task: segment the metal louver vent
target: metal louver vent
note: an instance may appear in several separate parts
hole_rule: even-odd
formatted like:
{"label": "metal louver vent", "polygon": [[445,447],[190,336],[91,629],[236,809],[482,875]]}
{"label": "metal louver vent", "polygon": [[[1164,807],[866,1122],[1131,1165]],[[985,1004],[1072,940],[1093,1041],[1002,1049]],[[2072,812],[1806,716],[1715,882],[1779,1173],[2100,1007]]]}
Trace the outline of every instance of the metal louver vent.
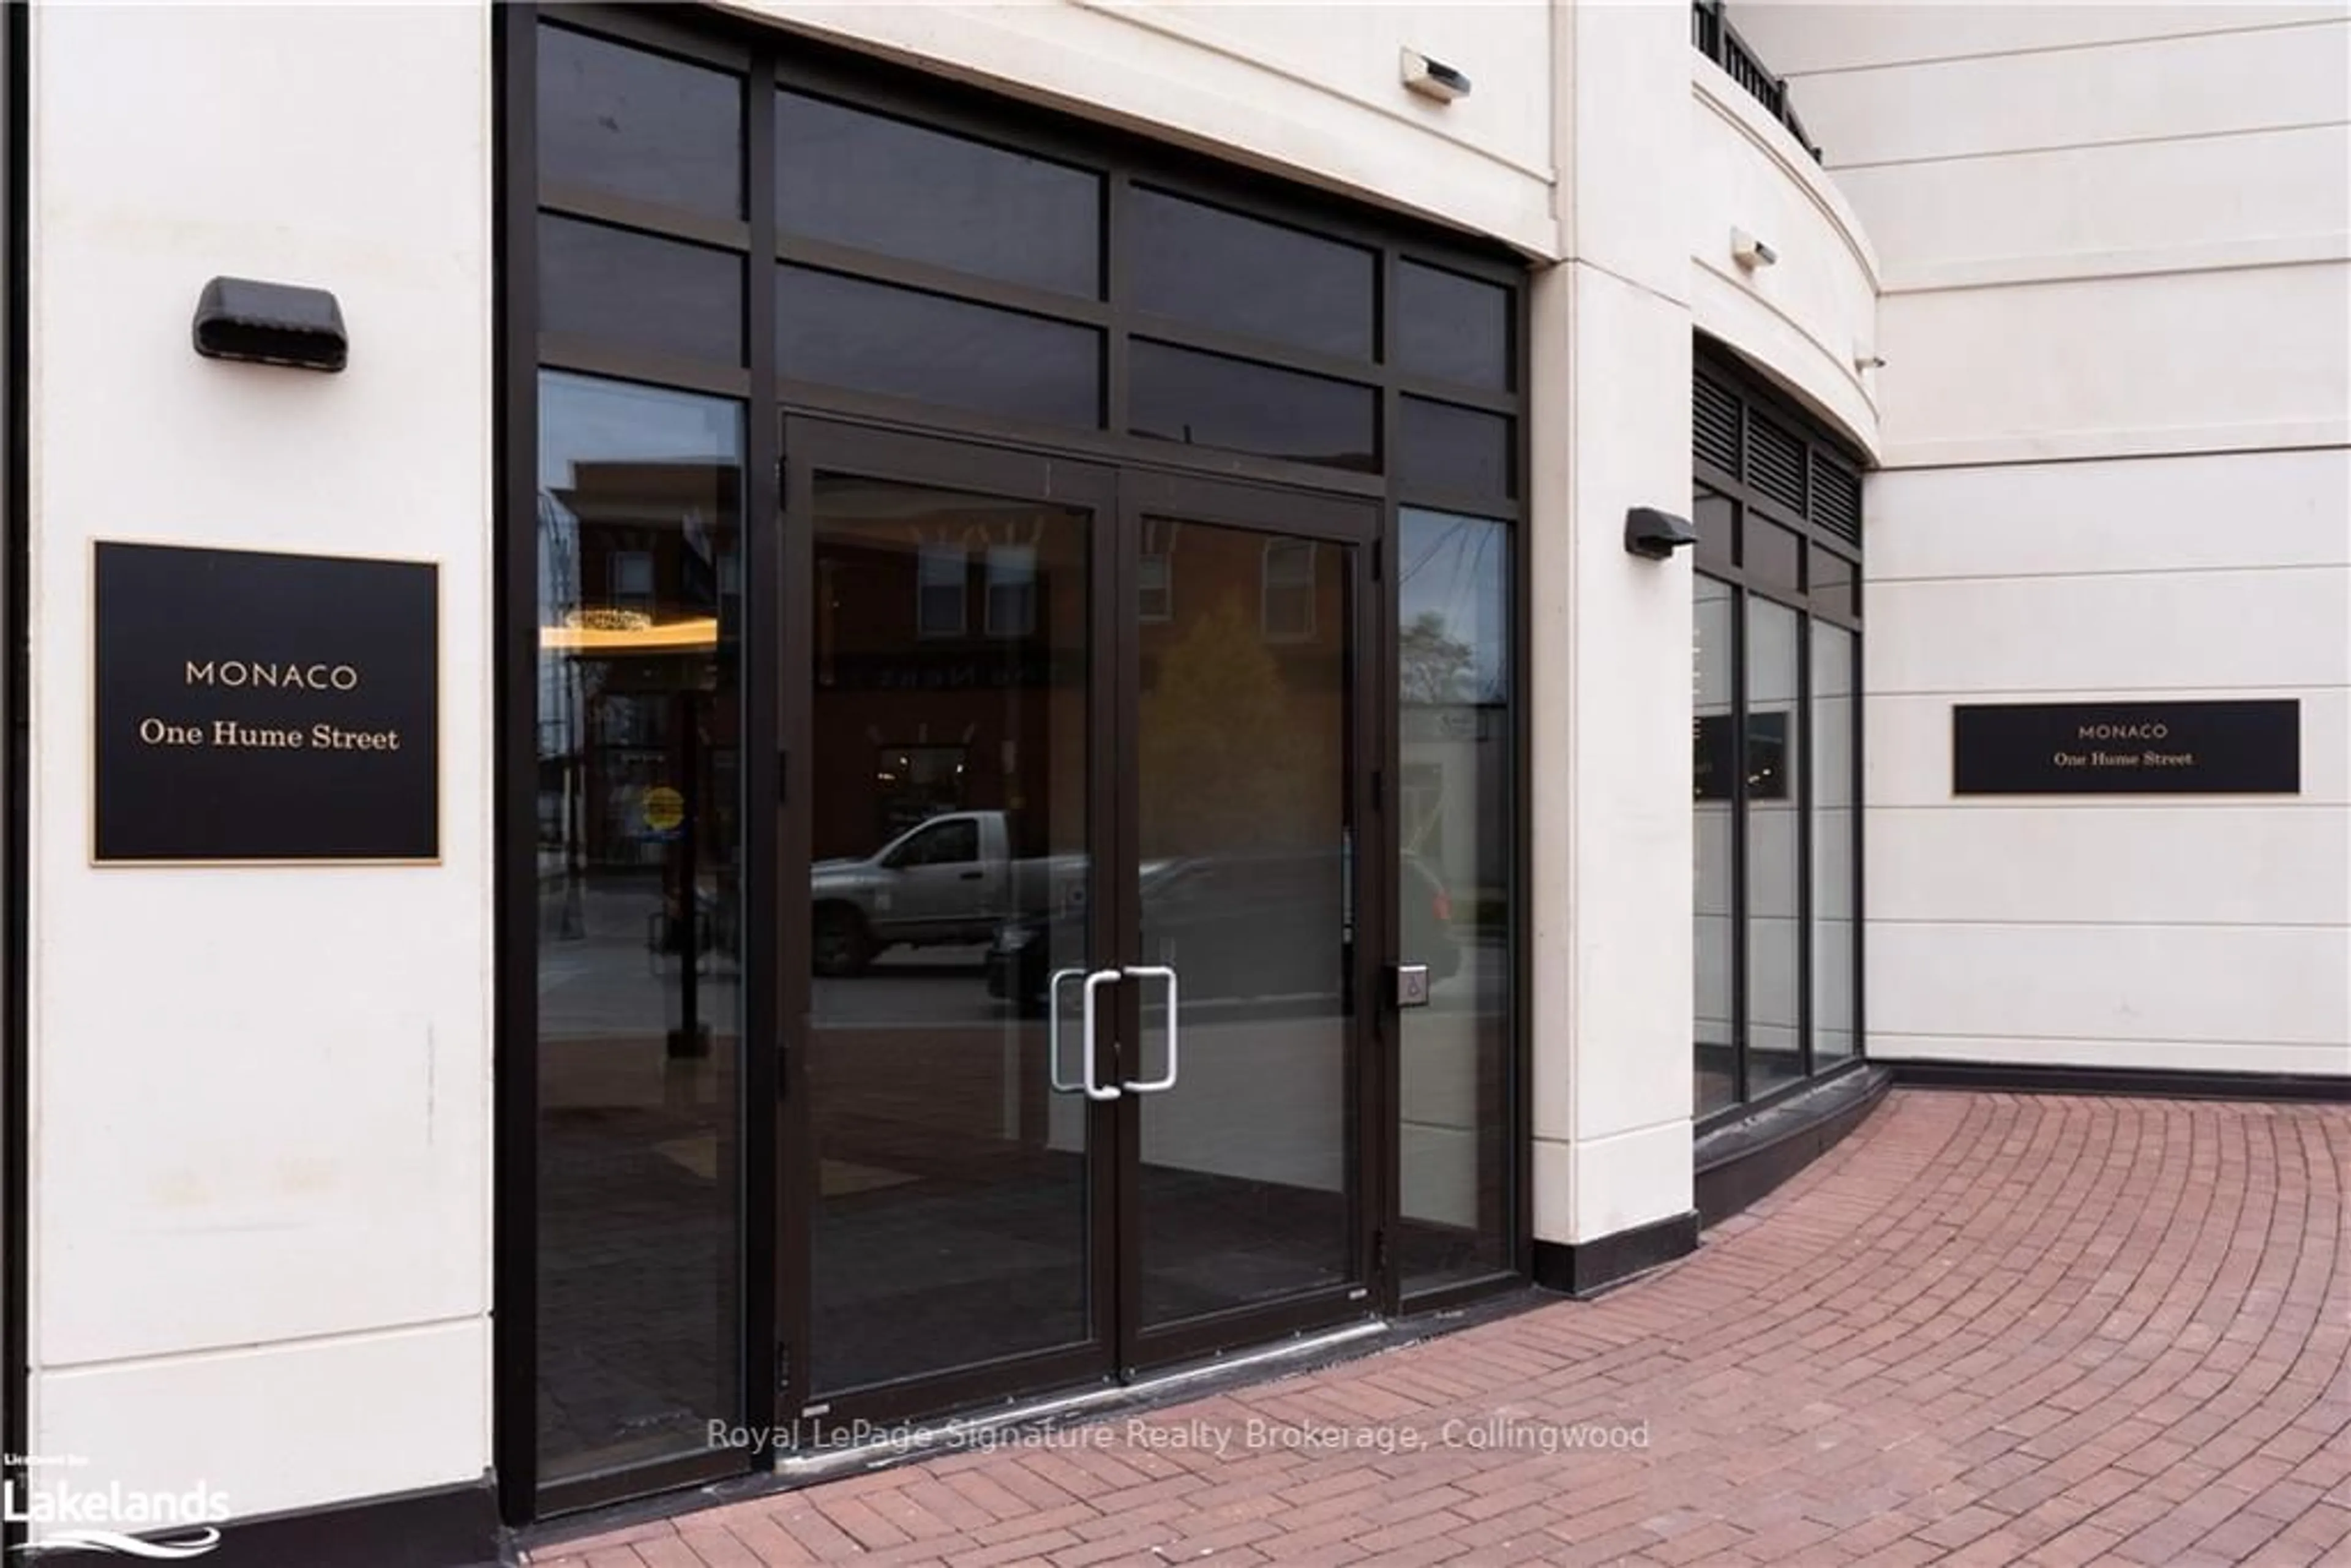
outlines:
{"label": "metal louver vent", "polygon": [[1734,394],[1700,378],[1694,382],[1693,417],[1695,451],[1698,458],[1735,477],[1740,472],[1740,402]]}
{"label": "metal louver vent", "polygon": [[[1692,383],[1694,479],[1699,496],[1719,493],[1723,507],[1718,527],[1699,546],[1700,557],[1733,572],[1758,566],[1757,549],[1786,555],[1792,532],[1813,538],[1815,562],[1845,561],[1862,547],[1864,469],[1814,416],[1734,364],[1717,362],[1701,343]],[[1847,576],[1832,575],[1822,583],[1818,607],[1855,615]],[[1769,583],[1786,590],[1801,580],[1792,560],[1764,561]]]}
{"label": "metal louver vent", "polygon": [[1800,438],[1761,417],[1750,417],[1745,479],[1762,494],[1802,516],[1806,506],[1806,445]]}
{"label": "metal louver vent", "polygon": [[1812,522],[1823,529],[1856,545],[1860,543],[1861,485],[1859,474],[1824,456],[1816,449],[1812,455]]}

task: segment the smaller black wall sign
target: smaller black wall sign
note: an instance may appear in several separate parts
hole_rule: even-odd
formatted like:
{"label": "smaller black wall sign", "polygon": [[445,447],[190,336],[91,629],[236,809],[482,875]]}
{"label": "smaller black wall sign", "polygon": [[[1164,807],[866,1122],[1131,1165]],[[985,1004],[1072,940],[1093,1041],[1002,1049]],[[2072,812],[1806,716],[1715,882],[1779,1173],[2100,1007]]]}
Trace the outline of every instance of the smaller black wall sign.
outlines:
{"label": "smaller black wall sign", "polygon": [[1953,709],[1954,792],[1959,794],[2298,793],[2300,789],[2299,703],[2294,699],[2268,700],[1959,706]]}
{"label": "smaller black wall sign", "polygon": [[[1788,792],[1787,714],[1750,710],[1746,763],[1748,800],[1786,800]],[[1694,721],[1694,796],[1698,801],[1729,801],[1734,799],[1732,714],[1699,715]]]}
{"label": "smaller black wall sign", "polygon": [[439,858],[438,568],[428,563],[99,541],[93,559],[94,860],[99,862],[431,862]]}

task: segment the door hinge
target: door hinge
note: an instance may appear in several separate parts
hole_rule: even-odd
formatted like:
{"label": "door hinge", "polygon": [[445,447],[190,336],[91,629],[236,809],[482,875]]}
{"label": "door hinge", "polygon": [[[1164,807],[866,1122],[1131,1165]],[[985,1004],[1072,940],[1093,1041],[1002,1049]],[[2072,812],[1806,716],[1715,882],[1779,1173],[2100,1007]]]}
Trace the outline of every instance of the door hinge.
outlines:
{"label": "door hinge", "polygon": [[1370,786],[1371,803],[1374,810],[1384,810],[1384,769],[1374,768],[1371,772]]}
{"label": "door hinge", "polygon": [[779,803],[789,802],[789,751],[779,749],[777,755],[777,771],[778,799]]}
{"label": "door hinge", "polygon": [[1375,1278],[1384,1279],[1388,1268],[1388,1249],[1386,1233],[1384,1228],[1374,1229],[1372,1247],[1372,1270]]}
{"label": "door hinge", "polygon": [[1375,539],[1372,542],[1371,552],[1371,574],[1373,580],[1378,581],[1384,579],[1384,540]]}

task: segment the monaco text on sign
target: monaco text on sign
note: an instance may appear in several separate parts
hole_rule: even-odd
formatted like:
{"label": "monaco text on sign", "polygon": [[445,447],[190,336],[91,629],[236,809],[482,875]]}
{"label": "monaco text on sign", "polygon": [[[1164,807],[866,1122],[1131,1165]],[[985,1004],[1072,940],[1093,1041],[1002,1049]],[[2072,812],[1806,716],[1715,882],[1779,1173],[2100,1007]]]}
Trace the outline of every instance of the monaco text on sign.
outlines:
{"label": "monaco text on sign", "polygon": [[438,570],[431,563],[99,541],[93,556],[93,859],[101,863],[284,862],[433,862],[439,854]]}
{"label": "monaco text on sign", "polygon": [[2170,701],[2054,704],[1959,705],[1953,709],[1953,789],[1959,795],[2299,793],[2300,788],[2299,703],[2292,698],[2233,701]]}

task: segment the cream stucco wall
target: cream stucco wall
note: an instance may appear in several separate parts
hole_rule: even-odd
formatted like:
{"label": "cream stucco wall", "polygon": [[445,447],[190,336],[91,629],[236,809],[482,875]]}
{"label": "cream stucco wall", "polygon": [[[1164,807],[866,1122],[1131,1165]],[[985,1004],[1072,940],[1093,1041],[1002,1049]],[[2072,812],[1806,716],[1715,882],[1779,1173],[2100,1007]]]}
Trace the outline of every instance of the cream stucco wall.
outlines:
{"label": "cream stucco wall", "polygon": [[[1544,3],[1336,0],[1234,5],[1109,0],[1020,0],[960,5],[910,3],[809,4],[801,0],[729,0],[733,9],[1023,97],[1066,108],[1501,239],[1533,256],[1556,256],[1551,110],[1553,13]],[[1467,72],[1474,91],[1450,106],[1407,92],[1400,81],[1399,53],[1407,47]]]}
{"label": "cream stucco wall", "polygon": [[1564,261],[1534,283],[1531,406],[1535,433],[1527,553],[1532,585],[1531,674],[1534,1103],[1533,1229],[1540,1241],[1581,1243],[1686,1213],[1691,1206],[1691,818],[1689,798],[1691,584],[1688,562],[1637,559],[1622,548],[1625,512],[1636,505],[1685,510],[1689,490],[1691,337],[1689,225],[1674,186],[1692,162],[1687,11],[1653,6],[1583,6],[1559,11],[1556,141]]}
{"label": "cream stucco wall", "polygon": [[[2351,1070],[2351,9],[2322,5],[1814,5],[1753,3],[1738,9],[1739,26],[1790,89],[1881,259],[1882,457],[1866,495],[1867,947],[1870,1046],[1876,1055],[2276,1072],[2348,1073]],[[2291,696],[2302,703],[2303,790],[2294,797],[1953,799],[1949,712],[1957,702]]]}
{"label": "cream stucco wall", "polygon": [[[1793,135],[1717,65],[1694,48],[1685,50],[1691,75],[1691,157],[1687,214],[1694,326],[1761,369],[1867,455],[1875,455],[1878,442],[1877,373],[1868,363],[1876,349],[1879,271],[1875,246],[1844,193]],[[1750,269],[1733,257],[1733,231],[1748,234],[1771,247],[1777,261]]]}
{"label": "cream stucco wall", "polygon": [[[44,7],[31,26],[29,329],[31,709],[29,1430],[33,1452],[87,1462],[36,1470],[35,1483],[183,1491],[204,1480],[240,1516],[480,1478],[488,1458],[489,1169],[489,28],[479,9]],[[97,869],[89,861],[90,552],[96,538],[423,558],[441,563],[442,863],[423,868]],[[338,292],[354,340],[350,370],[335,376],[201,361],[189,349],[197,292],[217,273],[324,285]]]}

